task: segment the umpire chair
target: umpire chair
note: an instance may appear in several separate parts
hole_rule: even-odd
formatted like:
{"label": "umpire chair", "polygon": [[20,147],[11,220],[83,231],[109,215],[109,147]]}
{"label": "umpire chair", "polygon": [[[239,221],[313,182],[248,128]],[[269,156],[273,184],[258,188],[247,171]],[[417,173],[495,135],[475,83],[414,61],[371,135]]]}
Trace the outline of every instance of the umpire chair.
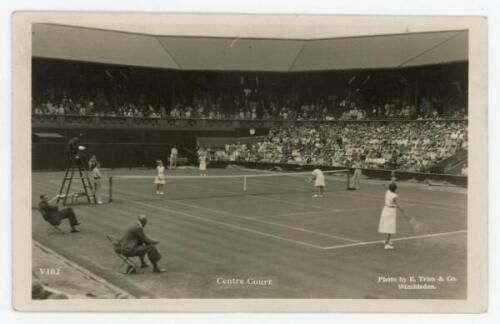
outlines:
{"label": "umpire chair", "polygon": [[68,166],[66,169],[64,177],[60,188],[59,195],[56,202],[57,204],[61,200],[63,200],[63,205],[66,205],[67,200],[70,195],[70,188],[74,180],[80,180],[82,184],[83,188],[83,192],[81,192],[71,195],[73,198],[77,198],[81,196],[86,197],[88,203],[92,203],[97,204],[97,200],[94,193],[88,170],[85,165],[85,161],[83,157],[79,152],[75,155],[68,155]]}

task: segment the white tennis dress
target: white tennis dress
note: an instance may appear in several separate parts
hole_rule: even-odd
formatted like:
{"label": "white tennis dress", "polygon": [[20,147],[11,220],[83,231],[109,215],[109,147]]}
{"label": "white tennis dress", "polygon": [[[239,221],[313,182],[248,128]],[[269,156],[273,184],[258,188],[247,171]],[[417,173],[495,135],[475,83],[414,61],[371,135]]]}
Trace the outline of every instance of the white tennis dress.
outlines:
{"label": "white tennis dress", "polygon": [[199,170],[201,171],[205,171],[206,169],[206,156],[200,156],[199,163]]}
{"label": "white tennis dress", "polygon": [[325,185],[325,180],[323,172],[319,169],[314,169],[312,173],[313,176],[315,176],[315,186],[318,187],[322,186],[323,188]]}
{"label": "white tennis dress", "polygon": [[385,205],[381,213],[378,230],[379,233],[388,234],[396,234],[396,225],[397,209],[396,200],[398,197],[396,194],[388,190],[385,195]]}
{"label": "white tennis dress", "polygon": [[165,167],[163,166],[157,166],[157,175],[155,178],[154,183],[157,184],[165,184],[165,174],[164,176]]}

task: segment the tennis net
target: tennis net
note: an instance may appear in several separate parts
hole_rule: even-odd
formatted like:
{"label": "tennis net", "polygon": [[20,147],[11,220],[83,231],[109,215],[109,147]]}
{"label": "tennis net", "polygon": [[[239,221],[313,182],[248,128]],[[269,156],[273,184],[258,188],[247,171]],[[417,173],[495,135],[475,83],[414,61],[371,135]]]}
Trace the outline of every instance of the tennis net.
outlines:
{"label": "tennis net", "polygon": [[[109,202],[120,200],[143,200],[164,198],[169,199],[184,199],[254,195],[300,193],[312,193],[314,189],[314,180],[312,180],[312,172],[269,172],[252,174],[209,175],[205,176],[195,175],[165,175],[165,184],[161,190],[164,193],[160,196],[156,195],[155,176],[145,175],[115,175],[109,177]],[[341,170],[323,171],[325,179],[325,192],[348,189],[349,183],[350,171],[346,169]]]}

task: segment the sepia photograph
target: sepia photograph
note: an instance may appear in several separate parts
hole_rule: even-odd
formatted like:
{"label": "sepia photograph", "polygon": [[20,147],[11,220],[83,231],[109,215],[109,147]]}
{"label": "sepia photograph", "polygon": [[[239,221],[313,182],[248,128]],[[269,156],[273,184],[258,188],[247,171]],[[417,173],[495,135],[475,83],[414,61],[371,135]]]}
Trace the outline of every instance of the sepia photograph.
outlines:
{"label": "sepia photograph", "polygon": [[[273,304],[272,300],[319,300],[324,310],[336,309],[339,300],[349,301],[360,312],[363,302],[424,302],[414,311],[424,311],[435,302],[444,311],[484,310],[486,213],[484,176],[478,172],[485,164],[486,94],[484,71],[485,55],[477,45],[484,41],[485,23],[478,18],[340,16],[64,13],[17,13],[20,35],[17,44],[20,65],[25,61],[15,96],[21,96],[20,132],[26,168],[23,209],[28,214],[17,226],[25,240],[27,274],[13,292],[29,298],[26,309],[71,309],[72,303],[94,301],[99,309],[141,300],[204,300],[216,303],[213,310],[225,311],[226,300],[235,301],[245,310],[245,300]],[[179,310],[175,305],[154,310]],[[372,304],[371,310],[392,309],[386,308]],[[458,308],[445,308],[445,301]]]}

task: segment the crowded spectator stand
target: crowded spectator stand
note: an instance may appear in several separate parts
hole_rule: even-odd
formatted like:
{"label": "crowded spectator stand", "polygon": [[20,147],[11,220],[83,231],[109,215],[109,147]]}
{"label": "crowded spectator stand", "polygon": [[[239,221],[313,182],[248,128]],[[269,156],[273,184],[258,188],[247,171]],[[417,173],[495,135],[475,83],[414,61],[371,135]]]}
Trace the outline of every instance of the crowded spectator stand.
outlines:
{"label": "crowded spectator stand", "polygon": [[356,159],[363,158],[365,168],[380,169],[397,169],[416,172],[429,172],[434,165],[462,150],[467,150],[468,142],[466,128],[468,123],[463,120],[421,120],[417,121],[354,122],[346,123],[342,122],[323,124],[319,124],[315,126],[297,124],[290,127],[271,129],[266,137],[251,144],[227,144],[222,147],[210,147],[211,159],[219,161],[241,161],[321,165],[350,167]]}

